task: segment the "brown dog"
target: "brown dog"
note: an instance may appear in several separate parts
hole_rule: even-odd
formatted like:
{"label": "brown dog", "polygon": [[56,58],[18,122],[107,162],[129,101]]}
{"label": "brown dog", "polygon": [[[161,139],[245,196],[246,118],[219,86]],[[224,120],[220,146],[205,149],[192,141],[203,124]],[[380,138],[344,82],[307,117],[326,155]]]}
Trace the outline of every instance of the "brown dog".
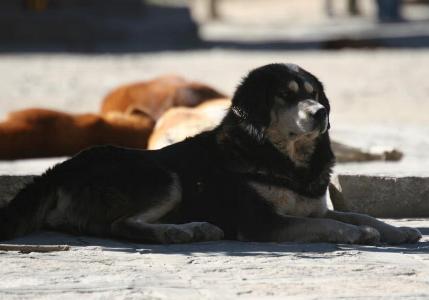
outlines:
{"label": "brown dog", "polygon": [[213,129],[221,121],[228,109],[231,103],[229,99],[223,98],[200,104],[195,108],[180,107],[172,108],[165,112],[163,116],[158,121],[148,141],[148,149],[154,150],[162,148],[166,146],[183,140],[187,137],[193,136],[200,132]]}
{"label": "brown dog", "polygon": [[140,148],[146,148],[147,140],[155,123],[150,119],[144,119],[137,117],[111,113],[103,116],[92,114],[82,114],[76,115],[50,110],[33,108],[10,113],[5,121],[0,123],[0,135],[2,142],[0,146],[0,159],[12,159],[42,157],[65,156],[72,155],[87,147],[100,144],[112,144]]}
{"label": "brown dog", "polygon": [[148,139],[154,127],[155,122],[167,109],[177,106],[194,106],[211,99],[224,96],[221,93],[206,85],[196,82],[190,82],[179,76],[168,75],[144,82],[122,86],[109,93],[103,101],[100,115],[94,114],[75,115],[51,110],[39,109],[28,109],[10,113],[7,119],[0,124],[0,138],[2,142],[0,148],[0,159],[11,159],[62,156],[72,155],[87,147],[104,144],[112,144],[120,146],[139,148],[146,148]]}
{"label": "brown dog", "polygon": [[104,114],[110,112],[119,112],[127,114],[135,114],[146,115],[156,121],[160,118],[165,111],[172,107],[182,106],[189,107],[193,107],[205,101],[217,98],[222,98],[226,96],[207,85],[201,83],[188,81],[181,77],[173,75],[165,75],[152,80],[135,83],[122,86],[114,90],[104,98],[101,108],[101,113]]}

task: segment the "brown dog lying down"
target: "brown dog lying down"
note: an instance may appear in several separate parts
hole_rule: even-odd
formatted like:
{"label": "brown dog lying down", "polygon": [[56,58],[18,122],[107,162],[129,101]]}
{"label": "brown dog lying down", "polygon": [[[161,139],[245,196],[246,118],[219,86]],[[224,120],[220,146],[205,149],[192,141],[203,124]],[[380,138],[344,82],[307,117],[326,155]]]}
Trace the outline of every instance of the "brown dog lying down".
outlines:
{"label": "brown dog lying down", "polygon": [[147,115],[156,121],[162,116],[165,111],[172,107],[180,106],[193,107],[205,101],[226,96],[209,86],[201,83],[188,81],[179,76],[173,75],[165,75],[151,80],[125,85],[118,88],[109,93],[102,102],[101,113],[104,114],[111,112],[119,112],[127,114],[134,114]]}
{"label": "brown dog lying down", "polygon": [[178,76],[168,75],[144,82],[122,86],[111,92],[103,101],[100,115],[90,114],[75,115],[56,111],[41,109],[28,109],[10,113],[6,121],[0,123],[0,159],[11,159],[62,156],[72,155],[89,146],[105,144],[138,148],[146,148],[148,138],[153,129],[156,120],[168,109],[175,106],[194,106],[210,99],[224,97],[221,93],[206,85],[196,82],[190,82]]}
{"label": "brown dog lying down", "polygon": [[150,119],[112,113],[101,116],[94,114],[71,114],[45,109],[28,109],[10,113],[5,121],[0,123],[0,159],[12,159],[42,157],[65,156],[72,155],[87,147],[102,144],[112,144],[140,148],[146,148],[147,140],[155,123]]}
{"label": "brown dog lying down", "polygon": [[[180,141],[190,136],[193,136],[200,132],[214,128],[222,120],[230,105],[230,100],[225,98],[203,103],[194,108],[186,108],[184,107],[172,108],[165,113],[158,121],[152,134],[149,139],[148,145],[148,149],[159,149],[166,146]],[[382,151],[378,153],[368,152],[358,148],[349,146],[335,141],[331,141],[331,145],[336,157],[337,162],[360,162],[378,160],[383,160],[396,161],[401,159],[403,155],[400,151],[394,149],[392,150]]]}

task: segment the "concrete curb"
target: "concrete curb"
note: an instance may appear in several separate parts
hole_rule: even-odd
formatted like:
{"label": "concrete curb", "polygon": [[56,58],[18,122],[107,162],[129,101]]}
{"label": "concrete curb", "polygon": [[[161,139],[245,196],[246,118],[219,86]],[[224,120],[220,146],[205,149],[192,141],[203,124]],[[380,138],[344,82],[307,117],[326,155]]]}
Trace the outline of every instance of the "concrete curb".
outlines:
{"label": "concrete curb", "polygon": [[[337,175],[333,176],[332,183],[330,187],[330,194],[333,206],[337,210],[357,212],[371,215],[376,217],[389,218],[406,218],[429,217],[429,177],[392,177],[357,175]],[[0,207],[10,201],[17,192],[33,179],[34,175],[18,176],[12,176],[4,175],[0,177]]]}
{"label": "concrete curb", "polygon": [[376,217],[389,218],[404,218],[429,217],[429,177],[393,177],[358,175],[338,175],[333,177],[330,192],[332,202],[335,209],[339,210],[356,212],[368,214]]}

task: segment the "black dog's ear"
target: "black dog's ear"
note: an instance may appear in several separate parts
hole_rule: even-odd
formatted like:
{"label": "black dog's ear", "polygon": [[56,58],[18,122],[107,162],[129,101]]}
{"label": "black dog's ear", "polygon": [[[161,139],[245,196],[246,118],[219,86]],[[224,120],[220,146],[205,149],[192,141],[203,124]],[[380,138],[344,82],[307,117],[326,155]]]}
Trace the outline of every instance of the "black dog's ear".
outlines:
{"label": "black dog's ear", "polygon": [[241,120],[254,127],[255,130],[262,131],[270,124],[270,112],[272,104],[272,87],[273,82],[270,74],[259,69],[257,69],[252,71],[245,77],[237,88],[232,100],[232,107],[231,107],[235,114],[239,116]]}

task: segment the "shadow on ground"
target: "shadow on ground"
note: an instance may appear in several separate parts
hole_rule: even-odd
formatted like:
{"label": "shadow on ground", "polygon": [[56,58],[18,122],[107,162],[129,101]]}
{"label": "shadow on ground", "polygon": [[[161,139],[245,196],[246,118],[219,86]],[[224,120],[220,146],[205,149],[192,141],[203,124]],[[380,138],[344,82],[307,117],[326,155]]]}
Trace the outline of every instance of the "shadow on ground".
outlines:
{"label": "shadow on ground", "polygon": [[[123,241],[82,236],[73,236],[65,234],[53,232],[41,232],[6,242],[11,244],[34,245],[69,245],[76,248],[87,247],[93,247],[101,249],[105,251],[111,251],[146,254],[148,253],[157,254],[171,254],[190,255],[198,253],[233,256],[262,256],[273,257],[286,255],[292,253],[328,253],[338,251],[380,252],[410,254],[421,253],[429,253],[429,241],[425,241],[414,244],[369,246],[359,245],[336,244],[324,243],[266,243],[226,241],[168,245],[141,244],[131,243]],[[429,228],[419,228],[423,234],[429,233]]]}

